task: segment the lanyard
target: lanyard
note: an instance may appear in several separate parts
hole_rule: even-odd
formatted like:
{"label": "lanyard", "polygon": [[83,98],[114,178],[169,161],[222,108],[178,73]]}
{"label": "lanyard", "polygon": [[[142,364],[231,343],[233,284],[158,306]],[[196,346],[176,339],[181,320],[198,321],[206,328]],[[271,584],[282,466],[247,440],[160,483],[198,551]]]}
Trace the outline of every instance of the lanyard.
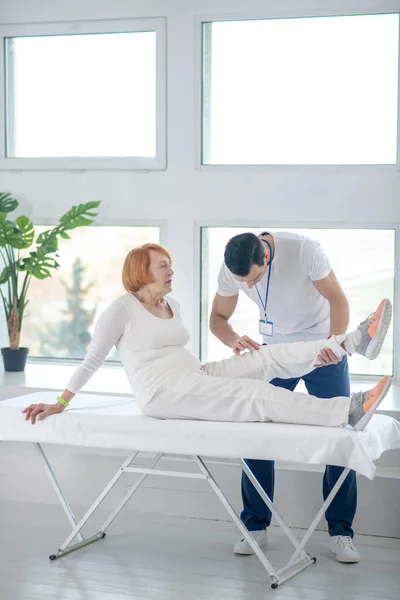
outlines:
{"label": "lanyard", "polygon": [[266,290],[265,303],[263,301],[260,294],[256,283],[255,287],[264,312],[265,318],[265,321],[267,321],[267,306],[269,290],[271,271],[272,262],[273,258],[272,248],[270,244],[267,240],[262,239],[261,241],[265,242],[268,245],[270,253],[270,261],[268,267],[268,274]]}

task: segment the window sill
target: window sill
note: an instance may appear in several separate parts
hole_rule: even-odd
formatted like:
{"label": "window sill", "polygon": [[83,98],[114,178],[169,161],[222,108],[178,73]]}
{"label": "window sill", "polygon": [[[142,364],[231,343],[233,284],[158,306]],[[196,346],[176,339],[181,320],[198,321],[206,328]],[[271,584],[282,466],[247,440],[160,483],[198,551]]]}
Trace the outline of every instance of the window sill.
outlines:
{"label": "window sill", "polygon": [[[63,391],[73,373],[74,373],[78,365],[64,364],[31,362],[27,364],[24,372],[10,372],[0,371],[0,387],[31,388],[38,390],[49,390],[53,389],[59,393]],[[99,369],[87,383],[83,388],[81,392],[96,393],[127,396],[132,394],[130,387],[122,366],[105,366]]]}

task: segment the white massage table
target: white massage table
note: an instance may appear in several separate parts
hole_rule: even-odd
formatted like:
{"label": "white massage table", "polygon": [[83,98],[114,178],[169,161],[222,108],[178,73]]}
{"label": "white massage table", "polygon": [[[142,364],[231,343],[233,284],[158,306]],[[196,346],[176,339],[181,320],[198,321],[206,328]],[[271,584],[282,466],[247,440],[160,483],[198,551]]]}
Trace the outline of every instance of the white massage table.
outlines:
{"label": "white massage table", "polygon": [[[152,474],[193,478],[207,480],[270,576],[271,587],[275,588],[316,561],[305,550],[305,545],[351,469],[371,479],[375,473],[374,461],[386,450],[400,448],[400,423],[388,416],[375,415],[363,432],[355,432],[349,428],[330,428],[268,423],[238,423],[186,420],[161,420],[144,416],[133,399],[82,394],[76,396],[71,407],[59,415],[50,417],[34,425],[24,420],[21,410],[33,402],[54,402],[54,392],[39,392],[0,402],[0,441],[33,442],[44,461],[47,472],[73,530],[49,560],[53,560],[104,537],[106,530],[147,476]],[[301,540],[295,537],[244,461],[240,457],[256,459],[280,460],[298,463],[344,466],[345,469]],[[215,480],[201,457],[240,458],[243,468],[293,545],[294,551],[287,564],[278,571],[274,568],[242,523]],[[130,451],[129,455],[81,520],[77,522],[42,447],[46,443],[98,448],[122,449]],[[99,530],[89,538],[82,538],[81,530],[85,524],[123,474],[129,472],[137,472],[140,476]],[[155,468],[164,454],[191,455],[199,468],[200,473],[171,472]],[[150,452],[156,455],[147,469],[130,464],[139,452]]]}

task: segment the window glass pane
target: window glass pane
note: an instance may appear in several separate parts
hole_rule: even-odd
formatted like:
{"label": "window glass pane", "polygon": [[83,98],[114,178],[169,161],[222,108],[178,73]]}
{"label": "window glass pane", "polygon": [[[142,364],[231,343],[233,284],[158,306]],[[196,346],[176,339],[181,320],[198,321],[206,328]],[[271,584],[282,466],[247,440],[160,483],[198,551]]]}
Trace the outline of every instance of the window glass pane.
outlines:
{"label": "window glass pane", "polygon": [[236,21],[204,23],[203,29],[203,164],[257,165],[264,164],[389,164],[396,163],[398,51],[399,14]]}
{"label": "window glass pane", "polygon": [[45,157],[156,157],[156,33],[152,31],[142,32],[7,38],[5,46],[6,55],[7,117],[7,156],[20,158]]}
{"label": "window glass pane", "polygon": [[[44,280],[32,279],[28,294],[29,301],[23,323],[21,335],[21,345],[30,347],[30,357],[84,358],[96,320],[114,299],[125,293],[121,280],[122,265],[126,255],[133,247],[149,242],[159,243],[159,227],[116,227],[90,226],[71,232],[71,240],[59,240],[59,258],[60,268],[53,272],[53,276]],[[108,360],[117,360],[117,353],[114,347],[109,356]],[[50,226],[38,226],[34,228],[38,235]]]}
{"label": "window glass pane", "polygon": [[[351,229],[297,229],[285,229],[317,240],[327,255],[331,265],[350,303],[350,322],[349,329],[354,329],[378,304],[382,298],[387,297],[393,301],[394,287],[395,230]],[[241,232],[250,231],[259,234],[266,229],[211,227],[202,229],[202,270],[201,356],[204,361],[221,359],[232,355],[231,349],[225,346],[209,331],[208,322],[212,301],[216,292],[218,272],[222,263],[225,245],[231,237]],[[376,360],[371,361],[354,354],[349,360],[350,372],[354,374],[377,375],[393,373],[393,325],[390,329],[380,354]],[[258,331],[258,308],[245,294],[240,294],[237,308],[230,322],[235,330],[242,335],[246,334],[256,340],[261,341]],[[268,228],[272,232],[280,230]]]}

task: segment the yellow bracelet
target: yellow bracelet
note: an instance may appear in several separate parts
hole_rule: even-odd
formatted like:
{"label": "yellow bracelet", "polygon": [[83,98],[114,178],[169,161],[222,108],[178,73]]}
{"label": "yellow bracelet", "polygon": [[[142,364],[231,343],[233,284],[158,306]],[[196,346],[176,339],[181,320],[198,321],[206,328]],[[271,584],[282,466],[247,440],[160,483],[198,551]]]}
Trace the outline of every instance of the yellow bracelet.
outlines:
{"label": "yellow bracelet", "polygon": [[65,407],[68,407],[69,403],[69,402],[65,400],[60,396],[59,395],[56,399],[57,401]]}

